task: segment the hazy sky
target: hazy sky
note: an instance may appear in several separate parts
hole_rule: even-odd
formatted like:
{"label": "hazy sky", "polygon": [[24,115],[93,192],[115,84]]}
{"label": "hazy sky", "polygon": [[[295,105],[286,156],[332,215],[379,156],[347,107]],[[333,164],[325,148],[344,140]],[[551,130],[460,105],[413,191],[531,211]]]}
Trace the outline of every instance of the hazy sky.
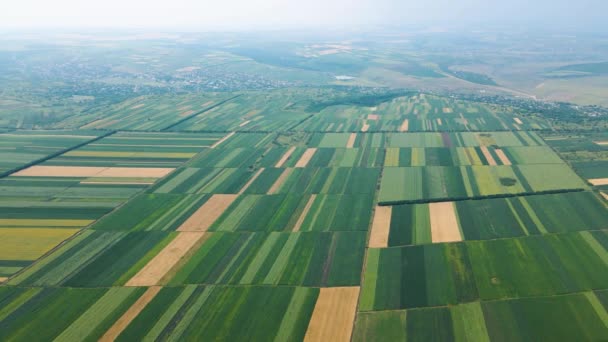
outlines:
{"label": "hazy sky", "polygon": [[0,27],[95,27],[106,27],[183,28],[212,30],[306,28],[344,28],[353,29],[387,25],[414,25],[459,26],[494,23],[502,25],[508,24],[550,28],[573,27],[595,29],[607,29],[608,0],[361,0],[16,0],[4,2],[0,9]]}

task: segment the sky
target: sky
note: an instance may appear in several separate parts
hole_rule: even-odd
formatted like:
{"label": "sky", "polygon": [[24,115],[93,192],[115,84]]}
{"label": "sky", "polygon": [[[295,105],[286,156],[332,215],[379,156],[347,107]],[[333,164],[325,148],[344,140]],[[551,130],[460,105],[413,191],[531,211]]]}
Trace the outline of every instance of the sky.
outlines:
{"label": "sky", "polygon": [[297,29],[364,29],[391,26],[418,26],[423,25],[447,27],[463,27],[477,25],[513,25],[517,27],[526,26],[551,29],[576,28],[590,31],[601,30],[608,31],[608,22],[605,18],[608,8],[608,0],[400,0],[20,0],[5,2],[0,9],[0,28],[143,28],[212,30],[246,30],[257,29],[266,30]]}

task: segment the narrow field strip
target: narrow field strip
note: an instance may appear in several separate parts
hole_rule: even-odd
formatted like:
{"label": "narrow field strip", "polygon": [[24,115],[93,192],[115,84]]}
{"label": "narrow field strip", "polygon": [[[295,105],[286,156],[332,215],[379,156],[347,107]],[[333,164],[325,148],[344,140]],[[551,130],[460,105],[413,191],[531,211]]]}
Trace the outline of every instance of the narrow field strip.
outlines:
{"label": "narrow field strip", "polygon": [[606,185],[608,185],[608,178],[600,178],[598,179],[589,179],[588,181],[595,186]]}
{"label": "narrow field strip", "polygon": [[305,335],[304,341],[330,341],[334,342],[345,341],[350,341],[353,327],[360,287],[337,287],[335,288],[321,288],[320,293],[314,308],[312,316]]}
{"label": "narrow field strip", "polygon": [[447,242],[462,241],[462,236],[459,229],[459,226],[453,202],[440,202],[438,203],[430,203],[429,207],[431,227],[431,234],[432,242],[435,243]]}
{"label": "narrow field strip", "polygon": [[522,125],[523,123],[520,118],[515,117],[514,120],[517,124]]}
{"label": "narrow field strip", "polygon": [[346,147],[347,148],[353,148],[357,135],[356,133],[351,133],[348,140]]}
{"label": "narrow field strip", "polygon": [[105,177],[110,178],[117,177],[162,178],[174,170],[174,168],[136,168],[114,167],[96,167],[74,166],[45,166],[35,165],[13,174],[13,176],[36,177],[98,177],[102,178]]}
{"label": "narrow field strip", "polygon": [[297,232],[299,231],[315,200],[317,195],[313,194],[310,198],[302,212],[296,223],[293,228],[293,232]]}
{"label": "narrow field strip", "polygon": [[409,119],[405,119],[402,123],[399,129],[400,132],[407,132],[409,129]]}
{"label": "narrow field strip", "polygon": [[100,339],[99,341],[103,342],[107,342],[114,341],[126,328],[143,310],[156,296],[160,291],[161,287],[154,286],[149,288],[112,326]]}
{"label": "narrow field strip", "polygon": [[110,182],[92,181],[83,181],[78,184],[80,184],[87,185],[85,184],[93,185],[97,184],[98,185],[146,185],[151,185],[155,183],[153,182],[116,182],[108,181]]}
{"label": "narrow field strip", "polygon": [[365,122],[362,127],[361,130],[361,132],[367,132],[369,130],[370,126],[367,122]]}
{"label": "narrow field strip", "polygon": [[209,233],[203,232],[180,232],[174,239],[151,260],[132,278],[124,286],[153,286],[158,285],[161,280],[190,250],[194,246],[202,239],[207,237]]}
{"label": "narrow field strip", "polygon": [[295,166],[297,168],[305,168],[308,164],[318,149],[314,148],[308,148],[301,157],[298,161]]}
{"label": "narrow field strip", "polygon": [[383,248],[388,247],[388,242],[390,229],[390,225],[392,213],[392,207],[388,206],[376,206],[375,212],[373,220],[371,232],[369,241],[368,246],[372,248]]}
{"label": "narrow field strip", "polygon": [[238,194],[243,194],[260,175],[265,169],[266,168],[260,168],[252,177],[241,189]]}
{"label": "narrow field strip", "polygon": [[481,146],[480,148],[485,158],[490,166],[496,166],[497,164],[487,147],[488,146]]}
{"label": "narrow field strip", "polygon": [[236,132],[232,132],[230,133],[221,139],[214,143],[211,147],[211,148],[215,148],[227,140],[231,137],[236,134]]}
{"label": "narrow field strip", "polygon": [[495,151],[497,155],[501,161],[503,165],[512,165],[511,161],[508,158],[502,149],[496,149]]}
{"label": "narrow field strip", "polygon": [[280,168],[281,167],[286,163],[289,158],[293,153],[295,150],[295,146],[292,146],[281,158],[275,165],[276,168]]}
{"label": "narrow field strip", "polygon": [[282,185],[287,179],[293,170],[293,168],[288,168],[283,171],[283,172],[271,187],[268,191],[267,194],[276,194],[280,189]]}
{"label": "narrow field strip", "polygon": [[236,199],[239,195],[229,194],[215,194],[207,201],[191,216],[177,229],[177,231],[188,232],[206,232],[209,228],[223,213]]}

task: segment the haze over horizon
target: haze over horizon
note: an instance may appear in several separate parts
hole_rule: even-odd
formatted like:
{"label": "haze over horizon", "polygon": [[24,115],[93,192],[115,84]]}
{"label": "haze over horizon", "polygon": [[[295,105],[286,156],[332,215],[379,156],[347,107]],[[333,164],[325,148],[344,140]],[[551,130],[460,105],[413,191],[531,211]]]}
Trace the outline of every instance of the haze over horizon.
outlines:
{"label": "haze over horizon", "polygon": [[608,23],[603,18],[608,9],[608,2],[599,0],[539,0],[532,3],[526,0],[496,1],[468,0],[456,2],[447,0],[429,0],[424,2],[407,0],[310,0],[305,3],[292,0],[226,0],[219,2],[198,2],[194,0],[153,1],[133,0],[127,1],[111,0],[91,2],[72,0],[58,0],[51,2],[35,0],[6,3],[0,16],[0,28],[7,29],[64,28],[138,28],[208,30],[245,30],[258,29],[262,30],[285,29],[362,29],[387,26],[430,25],[444,27],[461,27],[480,25],[513,25],[514,29],[524,27],[554,30],[573,29],[588,31],[608,31]]}

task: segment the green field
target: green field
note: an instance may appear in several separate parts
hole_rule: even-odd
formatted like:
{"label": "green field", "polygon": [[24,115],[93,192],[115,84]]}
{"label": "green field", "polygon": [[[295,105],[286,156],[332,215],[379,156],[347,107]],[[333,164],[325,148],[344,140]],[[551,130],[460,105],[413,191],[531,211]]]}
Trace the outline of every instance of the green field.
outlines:
{"label": "green field", "polygon": [[[596,230],[605,229],[608,225],[608,214],[605,204],[594,194],[590,192],[574,192],[559,194],[524,196],[517,197],[458,201],[454,202],[458,224],[464,240],[483,240],[555,233],[583,230]],[[396,205],[392,208],[388,246],[400,246],[431,243],[431,221],[428,203]]]}
{"label": "green field", "polygon": [[608,255],[608,236],[606,231],[595,231],[483,241],[472,241],[450,244],[440,244],[382,249],[370,249],[368,253],[359,311],[389,310],[450,305],[477,301],[561,294],[602,288],[608,279],[606,259]]}
{"label": "green field", "polygon": [[[278,90],[142,96],[128,98],[53,122],[53,127],[78,127],[87,131],[12,131],[0,134],[0,171],[23,168],[0,177],[0,341],[140,340],[297,341],[306,339],[334,341],[432,340],[483,341],[608,340],[608,202],[584,178],[603,178],[604,134],[548,133],[553,126],[539,115],[513,107],[417,93],[289,87]],[[425,77],[441,70],[424,65]],[[308,66],[338,57],[328,54]],[[205,57],[223,64],[222,54]],[[256,61],[244,59],[237,62],[250,65]]]}

